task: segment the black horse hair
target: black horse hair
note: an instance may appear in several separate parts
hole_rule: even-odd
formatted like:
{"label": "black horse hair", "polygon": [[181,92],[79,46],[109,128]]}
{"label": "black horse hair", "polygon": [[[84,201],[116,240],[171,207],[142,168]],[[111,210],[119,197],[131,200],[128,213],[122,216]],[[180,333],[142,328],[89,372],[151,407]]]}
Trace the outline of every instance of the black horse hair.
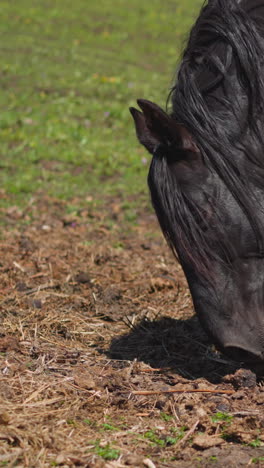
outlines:
{"label": "black horse hair", "polygon": [[[177,80],[170,93],[169,99],[172,103],[171,117],[186,128],[193,138],[202,155],[203,161],[208,170],[216,173],[241,209],[251,226],[255,236],[258,255],[264,255],[264,233],[263,216],[260,215],[261,209],[256,213],[256,190],[264,190],[264,133],[261,126],[264,121],[264,82],[262,77],[264,68],[264,24],[251,17],[247,7],[250,2],[240,2],[236,0],[210,0],[202,6],[200,15],[193,27],[179,67]],[[225,238],[225,231],[219,218],[213,230],[208,229],[210,223],[201,211],[175,182],[170,165],[169,148],[159,147],[154,155],[149,172],[148,180],[153,204],[162,230],[175,255],[188,266],[209,277],[211,259],[232,264],[233,244]],[[231,92],[225,96],[217,93],[222,83]],[[216,111],[209,101],[208,96],[215,96]],[[218,237],[219,251],[212,247],[214,239]],[[204,82],[202,76],[205,71],[210,79]],[[210,241],[210,232],[215,238]]]}

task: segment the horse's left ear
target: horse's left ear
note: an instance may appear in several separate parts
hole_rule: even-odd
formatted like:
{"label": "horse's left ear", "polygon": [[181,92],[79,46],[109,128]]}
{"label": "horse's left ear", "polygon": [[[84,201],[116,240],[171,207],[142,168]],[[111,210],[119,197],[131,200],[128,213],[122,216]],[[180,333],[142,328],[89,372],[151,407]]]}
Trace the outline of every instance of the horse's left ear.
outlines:
{"label": "horse's left ear", "polygon": [[135,124],[137,136],[141,144],[145,146],[148,151],[152,154],[157,147],[162,144],[165,148],[174,145],[182,149],[194,152],[200,152],[187,129],[183,125],[179,124],[170,116],[154,103],[141,99],[137,101],[142,111],[141,112],[134,108],[130,108],[130,111],[133,117]]}

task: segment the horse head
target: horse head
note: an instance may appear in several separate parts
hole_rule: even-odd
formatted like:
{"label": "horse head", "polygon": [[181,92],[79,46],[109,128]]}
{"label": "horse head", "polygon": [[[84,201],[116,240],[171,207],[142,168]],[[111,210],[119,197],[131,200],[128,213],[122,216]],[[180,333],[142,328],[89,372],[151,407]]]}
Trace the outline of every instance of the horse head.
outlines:
{"label": "horse head", "polygon": [[256,20],[251,18],[245,7],[230,0],[211,0],[203,9],[191,32],[178,75],[178,80],[172,91],[172,113],[168,113],[152,102],[141,99],[137,101],[141,111],[131,107],[137,135],[140,142],[152,155],[148,178],[152,202],[163,233],[169,245],[183,267],[190,289],[195,309],[203,326],[219,348],[231,356],[241,360],[264,359],[264,141],[262,129],[263,122],[264,88],[260,58],[264,45]]}

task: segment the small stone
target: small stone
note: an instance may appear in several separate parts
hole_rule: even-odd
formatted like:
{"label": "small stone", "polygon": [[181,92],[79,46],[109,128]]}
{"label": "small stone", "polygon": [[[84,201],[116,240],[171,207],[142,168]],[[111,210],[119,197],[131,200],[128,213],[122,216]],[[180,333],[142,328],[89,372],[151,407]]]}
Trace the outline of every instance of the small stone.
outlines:
{"label": "small stone", "polygon": [[135,467],[142,466],[142,458],[138,456],[129,454],[122,458],[123,463],[128,466],[132,466],[133,468]]}
{"label": "small stone", "polygon": [[165,399],[160,399],[156,401],[155,405],[155,409],[156,408],[160,410],[164,409],[164,408],[166,404],[166,399],[164,398]]}
{"label": "small stone", "polygon": [[243,399],[245,395],[244,396],[244,392],[240,390],[240,391],[235,392],[231,397],[232,399],[237,400]]}
{"label": "small stone", "polygon": [[0,352],[15,351],[19,350],[19,342],[17,338],[16,338],[11,335],[6,335],[8,336],[1,337],[0,340]]}
{"label": "small stone", "polygon": [[227,375],[223,380],[226,382],[233,384],[233,385],[236,389],[245,388],[252,388],[256,387],[257,382],[256,379],[256,374],[254,373],[250,370],[241,368],[236,371],[235,374],[231,375]]}
{"label": "small stone", "polygon": [[106,288],[103,293],[103,299],[106,304],[112,304],[119,301],[121,298],[122,297],[121,292],[118,288],[114,286],[109,286],[111,287]]}
{"label": "small stone", "polygon": [[207,415],[207,413],[204,408],[200,407],[198,409],[197,407],[196,413],[198,418],[200,419],[204,419]]}
{"label": "small stone", "polygon": [[42,301],[39,299],[33,299],[32,302],[32,307],[39,309],[43,308],[42,307]]}
{"label": "small stone", "polygon": [[156,465],[149,459],[147,458],[143,460],[144,467],[145,466],[148,468],[156,468]]}
{"label": "small stone", "polygon": [[77,283],[86,284],[91,284],[91,280],[88,274],[84,272],[81,272],[76,275],[75,280]]}
{"label": "small stone", "polygon": [[142,243],[141,246],[142,249],[145,250],[150,250],[151,249],[150,244],[144,243]]}
{"label": "small stone", "polygon": [[221,403],[217,404],[216,409],[217,412],[226,413],[228,413],[230,411],[230,407],[229,403],[225,402],[219,402]]}
{"label": "small stone", "polygon": [[28,290],[30,288],[25,284],[27,283],[22,282],[18,282],[16,285],[16,290],[20,292],[23,292]]}
{"label": "small stone", "polygon": [[87,119],[85,119],[83,123],[86,128],[89,128],[91,125],[91,121]]}
{"label": "small stone", "polygon": [[6,412],[2,412],[4,413],[0,413],[0,425],[8,425],[10,421],[10,417],[8,413]]}
{"label": "small stone", "polygon": [[96,386],[94,380],[88,375],[85,374],[81,375],[75,375],[74,378],[74,383],[79,387],[84,388],[90,390],[94,389],[95,387]]}
{"label": "small stone", "polygon": [[34,125],[35,121],[34,123],[33,119],[27,117],[23,119],[23,123],[26,125]]}
{"label": "small stone", "polygon": [[47,232],[50,232],[51,231],[51,227],[49,225],[45,225],[45,224],[41,226],[41,229]]}
{"label": "small stone", "polygon": [[264,394],[262,393],[257,395],[256,394],[255,400],[258,405],[263,405],[264,407]]}
{"label": "small stone", "polygon": [[63,454],[59,454],[56,458],[56,464],[57,464],[59,465],[64,464],[65,460],[65,456]]}

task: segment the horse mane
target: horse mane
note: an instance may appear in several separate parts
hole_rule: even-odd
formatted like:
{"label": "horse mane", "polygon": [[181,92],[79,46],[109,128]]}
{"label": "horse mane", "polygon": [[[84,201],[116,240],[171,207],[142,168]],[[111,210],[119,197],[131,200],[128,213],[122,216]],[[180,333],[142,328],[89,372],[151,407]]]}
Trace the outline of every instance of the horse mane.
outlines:
{"label": "horse mane", "polygon": [[[262,75],[264,71],[263,61],[264,45],[264,21],[251,18],[245,1],[231,0],[209,0],[202,8],[200,15],[193,27],[183,55],[176,82],[171,91],[168,99],[172,102],[171,116],[188,130],[200,150],[205,166],[218,175],[243,212],[251,226],[256,238],[257,251],[260,255],[264,254],[264,227],[260,204],[256,205],[257,200],[256,189],[264,190],[264,141],[262,125],[264,121],[264,83]],[[214,226],[214,236],[218,236],[221,255],[213,249],[206,229],[201,228],[202,214],[175,182],[167,158],[156,154],[152,161],[148,178],[153,203],[162,229],[171,248],[181,261],[193,266],[199,271],[208,275],[210,259],[227,260],[232,257],[234,248],[226,238],[219,218],[219,225]],[[155,183],[156,179],[160,181],[162,185]]]}

